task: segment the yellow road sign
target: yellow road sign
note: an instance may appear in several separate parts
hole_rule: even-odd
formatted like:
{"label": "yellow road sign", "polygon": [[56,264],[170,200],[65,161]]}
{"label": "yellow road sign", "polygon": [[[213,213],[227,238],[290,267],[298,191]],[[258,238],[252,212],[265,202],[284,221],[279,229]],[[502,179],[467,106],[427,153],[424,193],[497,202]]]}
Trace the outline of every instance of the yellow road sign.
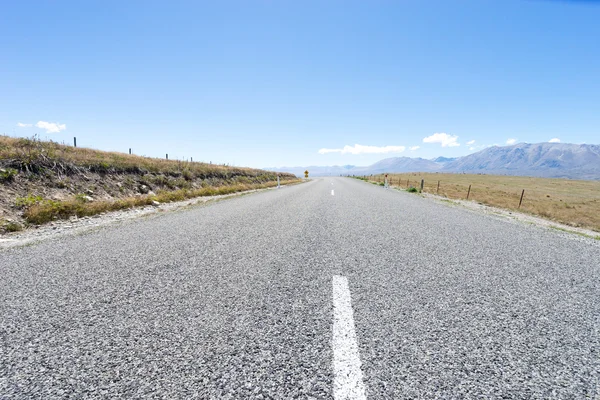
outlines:
{"label": "yellow road sign", "polygon": [[307,169],[304,173],[305,174],[305,178],[308,178],[309,172]]}

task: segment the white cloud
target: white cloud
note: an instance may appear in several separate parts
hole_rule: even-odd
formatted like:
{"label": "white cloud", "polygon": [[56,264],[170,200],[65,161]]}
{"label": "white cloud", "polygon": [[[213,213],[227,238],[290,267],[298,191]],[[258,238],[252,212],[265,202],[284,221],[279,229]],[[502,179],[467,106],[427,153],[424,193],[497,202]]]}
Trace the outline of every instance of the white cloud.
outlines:
{"label": "white cloud", "polygon": [[508,145],[512,145],[516,143],[517,141],[517,139],[509,138],[508,140],[507,138],[506,144]]}
{"label": "white cloud", "polygon": [[468,141],[466,144],[470,146],[474,144],[476,141],[474,140],[470,140],[472,141]]}
{"label": "white cloud", "polygon": [[413,146],[409,148],[411,152],[412,151],[415,151],[419,149],[421,147],[419,146]]}
{"label": "white cloud", "polygon": [[435,133],[432,135],[424,138],[423,141],[425,143],[440,143],[442,147],[455,147],[461,145],[457,141],[459,136],[453,135],[449,135],[446,133]]}
{"label": "white cloud", "polygon": [[559,143],[562,141],[558,138],[553,138],[548,141],[551,143]]}
{"label": "white cloud", "polygon": [[331,149],[323,148],[318,151],[319,154],[335,153],[346,154],[373,154],[396,153],[401,153],[406,149],[405,146],[384,146],[380,147],[374,146],[365,146],[356,144],[353,146],[349,146],[347,145],[340,149]]}
{"label": "white cloud", "polygon": [[61,131],[66,129],[66,124],[53,123],[44,121],[39,121],[35,126],[39,128],[47,130],[46,131],[46,133],[57,133]]}
{"label": "white cloud", "polygon": [[19,122],[18,124],[17,122],[17,126],[23,128],[31,127],[33,126],[32,124],[28,124]]}

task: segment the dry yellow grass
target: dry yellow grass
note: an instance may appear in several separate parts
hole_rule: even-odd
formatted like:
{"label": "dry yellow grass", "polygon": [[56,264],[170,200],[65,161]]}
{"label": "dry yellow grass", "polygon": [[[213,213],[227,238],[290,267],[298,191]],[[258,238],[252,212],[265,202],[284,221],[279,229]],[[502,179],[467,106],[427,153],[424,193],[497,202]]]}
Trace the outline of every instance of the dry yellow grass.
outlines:
{"label": "dry yellow grass", "polygon": [[[145,157],[115,152],[108,152],[86,148],[68,146],[49,141],[42,141],[35,138],[13,138],[0,135],[0,166],[16,168],[17,170],[38,172],[39,168],[56,168],[56,163],[60,164],[59,167],[64,167],[66,173],[78,172],[71,170],[75,167],[83,167],[95,172],[122,173],[138,173],[143,172],[173,175],[189,174],[190,176],[202,178],[208,177],[221,178],[228,178],[235,176],[265,177],[264,182],[276,179],[276,173],[257,169],[211,164],[200,162],[191,162]],[[295,179],[294,175],[280,172],[281,178]]]}
{"label": "dry yellow grass", "polygon": [[[407,173],[403,174],[390,174],[388,178],[392,185],[406,188],[407,184],[419,188],[421,179],[424,179],[424,192],[436,194],[439,180],[439,195],[453,199],[466,199],[469,186],[471,184],[470,200],[488,205],[514,210],[518,209],[520,196],[524,188],[525,191],[520,211],[536,215],[568,225],[586,228],[600,232],[600,181],[588,181],[511,176],[457,174],[424,173]],[[379,175],[372,178],[377,181],[383,181],[383,176]]]}
{"label": "dry yellow grass", "polygon": [[282,184],[292,184],[300,181],[295,175],[255,169],[203,163],[142,157],[128,154],[73,147],[41,140],[0,136],[0,228],[0,233],[18,230],[30,224],[42,224],[56,219],[94,215],[99,213],[150,204],[154,201],[169,202],[204,196],[220,195],[275,186],[279,175]]}
{"label": "dry yellow grass", "polygon": [[24,214],[25,219],[28,223],[35,224],[41,224],[49,222],[56,219],[64,219],[74,216],[80,217],[96,215],[105,212],[125,209],[152,204],[153,200],[165,203],[184,200],[197,197],[208,196],[222,195],[258,189],[262,189],[276,186],[277,182],[268,182],[261,184],[242,184],[217,187],[208,187],[199,189],[191,190],[182,189],[173,191],[162,191],[155,195],[123,198],[121,199],[86,202],[79,198],[74,198],[63,201],[43,200],[27,208]]}

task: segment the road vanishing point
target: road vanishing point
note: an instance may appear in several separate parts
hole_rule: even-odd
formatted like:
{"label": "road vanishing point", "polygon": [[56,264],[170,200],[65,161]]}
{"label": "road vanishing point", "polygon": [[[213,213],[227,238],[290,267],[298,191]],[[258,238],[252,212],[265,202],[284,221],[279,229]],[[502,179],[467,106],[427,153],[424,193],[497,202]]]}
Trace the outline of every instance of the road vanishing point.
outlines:
{"label": "road vanishing point", "polygon": [[348,178],[319,178],[303,184],[250,194],[202,206],[116,224],[79,235],[64,235],[29,246],[0,251],[0,399],[439,399],[600,399],[600,242],[451,205]]}

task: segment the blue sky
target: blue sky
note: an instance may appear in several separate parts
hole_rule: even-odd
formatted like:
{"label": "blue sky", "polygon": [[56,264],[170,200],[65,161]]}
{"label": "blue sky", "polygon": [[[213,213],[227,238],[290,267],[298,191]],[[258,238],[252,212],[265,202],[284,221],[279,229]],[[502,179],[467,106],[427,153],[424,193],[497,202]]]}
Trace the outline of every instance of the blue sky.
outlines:
{"label": "blue sky", "polygon": [[465,155],[492,144],[504,145],[509,140],[534,143],[554,139],[575,143],[600,143],[600,3],[589,1],[532,0],[406,1],[128,1],[22,1],[4,2],[0,16],[0,133],[18,136],[34,135],[70,143],[75,135],[80,146],[127,152],[130,146],[136,154],[208,161],[252,167],[344,164],[367,165],[390,156],[432,157]]}

